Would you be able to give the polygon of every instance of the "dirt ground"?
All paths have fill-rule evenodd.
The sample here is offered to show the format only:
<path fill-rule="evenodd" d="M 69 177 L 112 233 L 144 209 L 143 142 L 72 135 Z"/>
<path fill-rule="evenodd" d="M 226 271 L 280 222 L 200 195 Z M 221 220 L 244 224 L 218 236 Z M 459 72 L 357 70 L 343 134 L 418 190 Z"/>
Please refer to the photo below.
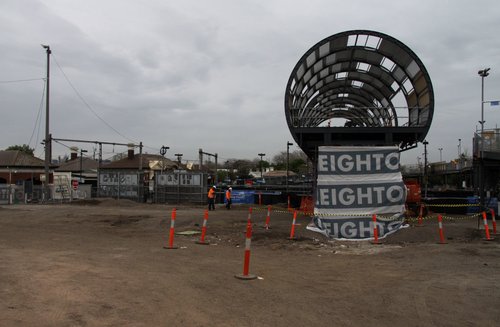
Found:
<path fill-rule="evenodd" d="M 188 235 L 201 230 L 204 206 L 178 206 L 174 243 L 180 249 L 166 249 L 172 205 L 137 204 L 129 201 L 103 200 L 77 204 L 0 206 L 0 326 L 406 326 L 500 326 L 500 235 L 492 242 L 482 241 L 484 230 L 477 230 L 477 219 L 460 217 L 444 220 L 444 231 L 448 244 L 438 244 L 437 221 L 427 219 L 423 227 L 410 226 L 387 238 L 383 245 L 374 245 L 367 241 L 331 241 L 305 229 L 311 218 L 299 215 L 296 240 L 288 240 L 293 216 L 285 210 L 272 211 L 270 230 L 263 228 L 266 215 L 266 208 L 254 208 L 252 218 L 254 232 L 251 245 L 250 273 L 259 276 L 254 280 L 241 280 L 234 277 L 243 272 L 245 232 L 249 206 L 235 206 L 229 212 L 222 207 L 210 212 L 206 239 L 211 245 L 196 244 L 200 234 Z"/>

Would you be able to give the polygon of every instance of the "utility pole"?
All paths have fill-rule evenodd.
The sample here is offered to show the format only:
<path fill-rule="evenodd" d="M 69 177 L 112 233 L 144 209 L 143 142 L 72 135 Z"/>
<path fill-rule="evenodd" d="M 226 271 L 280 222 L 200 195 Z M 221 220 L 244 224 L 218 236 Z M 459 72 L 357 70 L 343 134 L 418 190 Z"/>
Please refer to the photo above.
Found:
<path fill-rule="evenodd" d="M 51 142 L 49 120 L 49 112 L 50 79 L 50 58 L 51 50 L 49 45 L 40 45 L 46 50 L 47 57 L 46 88 L 46 110 L 45 133 L 45 139 L 44 143 L 45 147 L 45 156 L 44 167 L 45 175 L 44 190 L 43 194 L 47 196 L 47 201 L 50 193 L 49 190 L 49 166 L 51 162 Z"/>
<path fill-rule="evenodd" d="M 79 183 L 83 183 L 83 153 L 87 153 L 89 151 L 81 149 L 80 150 L 80 176 Z"/>
<path fill-rule="evenodd" d="M 263 177 L 263 170 L 262 163 L 263 159 L 262 158 L 267 154 L 261 153 L 257 154 L 260 156 L 260 166 L 261 180 Z"/>
<path fill-rule="evenodd" d="M 213 156 L 215 159 L 215 169 L 214 184 L 217 185 L 218 181 L 217 173 L 218 155 L 216 152 L 215 154 L 204 152 L 201 148 L 199 149 L 200 171 L 202 166 L 203 160 L 203 155 Z"/>

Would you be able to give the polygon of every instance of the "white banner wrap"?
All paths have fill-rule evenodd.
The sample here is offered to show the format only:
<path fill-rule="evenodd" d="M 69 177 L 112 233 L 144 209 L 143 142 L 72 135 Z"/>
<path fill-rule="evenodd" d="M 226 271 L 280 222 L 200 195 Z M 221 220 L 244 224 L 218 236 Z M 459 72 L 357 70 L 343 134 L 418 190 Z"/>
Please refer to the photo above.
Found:
<path fill-rule="evenodd" d="M 381 237 L 400 228 L 403 223 L 406 197 L 406 188 L 403 182 L 400 170 L 399 153 L 398 147 L 334 147 L 324 146 L 318 148 L 318 174 L 316 191 L 315 216 L 313 223 L 308 229 L 320 232 L 330 237 L 335 238 L 361 239 L 373 237 L 373 231 L 372 214 L 378 214 L 377 222 L 378 232 Z"/>

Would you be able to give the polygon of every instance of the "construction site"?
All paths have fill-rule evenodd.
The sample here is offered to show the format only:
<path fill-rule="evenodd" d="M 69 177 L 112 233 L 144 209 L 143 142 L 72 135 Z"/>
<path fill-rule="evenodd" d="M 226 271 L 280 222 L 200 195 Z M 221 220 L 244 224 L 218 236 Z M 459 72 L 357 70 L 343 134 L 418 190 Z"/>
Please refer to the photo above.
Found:
<path fill-rule="evenodd" d="M 410 217 L 397 233 L 379 239 L 379 245 L 372 240 L 354 241 L 333 240 L 306 229 L 311 221 L 310 215 L 280 207 L 236 205 L 229 211 L 220 203 L 203 224 L 206 206 L 176 206 L 175 230 L 171 228 L 173 206 L 137 203 L 129 200 L 102 199 L 61 205 L 21 205 L 0 207 L 0 299 L 0 326 L 157 326 L 322 326 L 329 325 L 352 326 L 376 325 L 435 326 L 497 326 L 499 319 L 500 293 L 498 279 L 500 245 L 494 232 L 491 219 L 487 219 L 491 240 L 487 241 L 482 215 L 442 215 L 443 223 L 439 230 L 438 213 L 432 212 L 423 217 Z M 251 246 L 246 239 L 249 220 L 252 228 Z M 245 273 L 255 278 L 247 280 L 235 278 Z M 294 212 L 296 216 L 293 238 L 291 234 Z M 204 244 L 198 244 L 204 226 Z M 246 268 L 246 247 L 247 243 L 250 250 Z"/>
<path fill-rule="evenodd" d="M 349 30 L 326 37 L 307 50 L 294 66 L 285 89 L 285 118 L 294 143 L 287 141 L 285 170 L 273 176 L 275 184 L 264 184 L 262 163 L 265 153 L 260 152 L 260 179 L 255 179 L 256 185 L 218 178 L 218 154 L 199 150 L 199 164 L 181 165 L 182 152 L 174 162 L 165 157 L 169 147 L 161 146 L 160 155 L 143 153 L 143 143 L 120 143 L 51 137 L 48 121 L 50 47 L 46 44 L 47 64 L 45 161 L 16 151 L 0 151 L 0 299 L 0 326 L 402 326 L 498 326 L 500 297 L 498 278 L 500 249 L 496 220 L 499 213 L 498 130 L 485 131 L 483 117 L 473 139 L 473 155 L 470 161 L 459 148 L 457 163 L 430 165 L 427 159 L 427 137 L 434 115 L 434 92 L 429 73 L 417 55 L 402 42 L 386 34 L 370 30 Z M 67 162 L 52 164 L 52 142 L 61 142 L 92 143 L 99 148 L 98 160 L 83 160 L 84 149 L 74 147 Z M 289 148 L 296 143 L 306 156 L 307 173 L 295 180 L 289 176 Z M 420 143 L 424 146 L 424 163 L 416 170 L 402 169 L 400 153 L 417 148 Z M 103 163 L 101 145 L 128 146 L 127 156 Z M 483 84 L 490 67 L 479 71 Z M 204 157 L 215 161 L 213 167 L 204 164 Z M 484 100 L 484 88 L 480 104 L 499 102 Z M 448 185 L 459 185 L 451 194 Z"/>

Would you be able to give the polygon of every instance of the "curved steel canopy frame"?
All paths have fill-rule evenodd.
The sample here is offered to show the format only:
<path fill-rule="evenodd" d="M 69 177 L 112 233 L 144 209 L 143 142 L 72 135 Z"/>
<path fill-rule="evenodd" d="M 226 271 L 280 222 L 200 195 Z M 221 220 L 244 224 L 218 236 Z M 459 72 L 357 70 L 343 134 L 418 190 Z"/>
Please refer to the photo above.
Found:
<path fill-rule="evenodd" d="M 285 112 L 289 128 L 297 144 L 313 159 L 318 146 L 327 145 L 361 145 L 365 146 L 398 145 L 402 151 L 416 146 L 419 141 L 423 141 L 430 127 L 434 109 L 434 96 L 431 80 L 423 64 L 413 51 L 395 38 L 382 33 L 366 30 L 354 30 L 335 34 L 319 42 L 306 52 L 298 62 L 292 72 L 286 87 L 285 100 Z M 331 126 L 340 121 L 343 126 Z"/>

